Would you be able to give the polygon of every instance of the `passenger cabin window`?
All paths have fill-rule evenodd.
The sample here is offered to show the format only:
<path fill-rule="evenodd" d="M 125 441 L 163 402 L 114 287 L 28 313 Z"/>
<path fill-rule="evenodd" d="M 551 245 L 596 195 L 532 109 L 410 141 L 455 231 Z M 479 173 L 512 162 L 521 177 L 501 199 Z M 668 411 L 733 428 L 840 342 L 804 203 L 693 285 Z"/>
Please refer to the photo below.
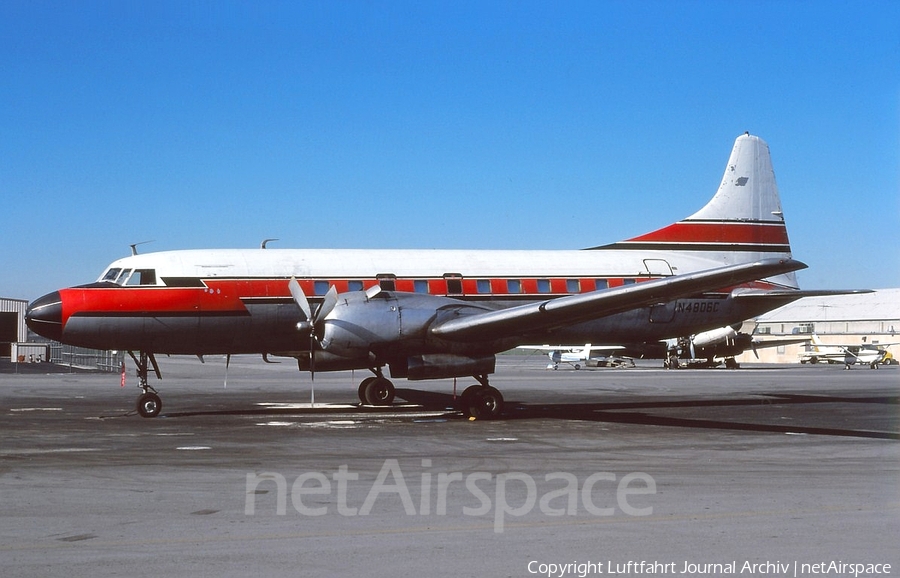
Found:
<path fill-rule="evenodd" d="M 507 289 L 508 293 L 513 294 L 517 294 L 522 292 L 521 280 L 511 279 L 507 281 Z"/>
<path fill-rule="evenodd" d="M 489 279 L 478 279 L 476 282 L 476 287 L 477 293 L 482 294 L 491 294 L 491 283 Z"/>
<path fill-rule="evenodd" d="M 566 282 L 567 292 L 569 293 L 576 294 L 581 292 L 581 287 L 579 279 L 567 279 Z"/>
<path fill-rule="evenodd" d="M 328 290 L 330 285 L 328 281 L 314 281 L 314 292 L 316 296 L 321 296 L 326 294 Z"/>
<path fill-rule="evenodd" d="M 596 290 L 607 289 L 609 285 L 608 284 L 608 280 L 604 279 L 597 279 L 595 282 L 595 288 Z"/>
<path fill-rule="evenodd" d="M 360 280 L 349 280 L 348 283 L 348 291 L 362 291 L 364 288 L 363 282 Z"/>
<path fill-rule="evenodd" d="M 631 285 L 636 283 L 636 280 L 634 279 L 624 279 L 623 282 L 624 285 Z"/>
<path fill-rule="evenodd" d="M 549 279 L 537 279 L 537 289 L 539 293 L 551 293 L 551 284 Z"/>
<path fill-rule="evenodd" d="M 428 294 L 428 280 L 419 280 L 414 280 L 414 292 L 419 293 Z"/>

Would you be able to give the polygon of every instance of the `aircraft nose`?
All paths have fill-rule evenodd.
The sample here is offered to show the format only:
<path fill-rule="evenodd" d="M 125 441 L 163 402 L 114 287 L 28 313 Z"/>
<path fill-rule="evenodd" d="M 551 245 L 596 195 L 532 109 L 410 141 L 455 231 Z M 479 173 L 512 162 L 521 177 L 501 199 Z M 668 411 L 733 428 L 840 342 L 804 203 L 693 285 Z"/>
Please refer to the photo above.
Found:
<path fill-rule="evenodd" d="M 62 333 L 62 305 L 60 292 L 52 292 L 37 299 L 30 304 L 26 310 L 25 317 L 26 324 L 31 330 L 40 335 L 56 341 L 60 340 Z"/>

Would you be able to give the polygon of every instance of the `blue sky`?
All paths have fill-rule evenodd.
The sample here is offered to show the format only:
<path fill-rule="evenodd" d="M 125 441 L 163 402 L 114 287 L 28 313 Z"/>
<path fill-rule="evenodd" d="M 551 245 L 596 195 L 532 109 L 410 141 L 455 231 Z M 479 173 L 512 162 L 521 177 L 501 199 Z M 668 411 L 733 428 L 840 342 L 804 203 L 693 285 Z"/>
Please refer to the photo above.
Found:
<path fill-rule="evenodd" d="M 141 251 L 221 247 L 257 247 L 263 238 L 279 237 L 278 247 L 467 248 L 582 248 L 632 237 L 685 217 L 700 208 L 716 190 L 735 137 L 747 130 L 769 142 L 795 256 L 811 266 L 799 275 L 803 288 L 900 288 L 900 2 L 281 2 L 65 2 L 8 0 L 0 4 L 0 235 L 3 242 L 0 296 L 29 299 L 64 286 L 93 281 L 108 262 L 129 253 L 128 244 L 153 239 Z"/>

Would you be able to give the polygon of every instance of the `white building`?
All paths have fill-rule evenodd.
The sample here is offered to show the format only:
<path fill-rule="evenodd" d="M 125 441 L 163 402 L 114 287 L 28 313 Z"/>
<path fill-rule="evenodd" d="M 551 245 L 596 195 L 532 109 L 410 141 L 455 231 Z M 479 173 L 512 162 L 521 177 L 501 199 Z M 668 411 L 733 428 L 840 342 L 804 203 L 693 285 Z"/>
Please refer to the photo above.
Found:
<path fill-rule="evenodd" d="M 765 314 L 744 324 L 743 331 L 752 331 L 754 327 L 760 339 L 792 336 L 817 335 L 824 344 L 858 344 L 864 341 L 868 343 L 891 343 L 900 342 L 900 289 L 886 289 L 862 294 L 804 298 Z M 798 363 L 803 349 L 803 344 L 759 349 L 759 361 L 750 350 L 737 358 L 739 362 Z M 894 357 L 900 359 L 900 345 L 889 348 Z"/>

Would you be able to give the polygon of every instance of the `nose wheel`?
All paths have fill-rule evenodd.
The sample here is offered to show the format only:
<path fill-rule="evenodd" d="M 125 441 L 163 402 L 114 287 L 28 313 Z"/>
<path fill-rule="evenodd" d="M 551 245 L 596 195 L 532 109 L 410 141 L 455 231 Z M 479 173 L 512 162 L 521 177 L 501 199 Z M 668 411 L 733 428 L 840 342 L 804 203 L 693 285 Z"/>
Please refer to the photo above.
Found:
<path fill-rule="evenodd" d="M 138 414 L 145 418 L 152 418 L 158 416 L 162 407 L 161 397 L 156 393 L 147 391 L 139 396 L 136 407 Z"/>
<path fill-rule="evenodd" d="M 136 405 L 136 411 L 141 417 L 148 418 L 153 418 L 158 416 L 162 407 L 161 399 L 158 393 L 148 382 L 148 373 L 151 366 L 158 379 L 162 378 L 156 360 L 152 353 L 142 352 L 137 357 L 131 350 L 128 353 L 134 361 L 137 367 L 137 374 L 139 381 L 139 386 L 143 392 L 138 398 Z"/>

